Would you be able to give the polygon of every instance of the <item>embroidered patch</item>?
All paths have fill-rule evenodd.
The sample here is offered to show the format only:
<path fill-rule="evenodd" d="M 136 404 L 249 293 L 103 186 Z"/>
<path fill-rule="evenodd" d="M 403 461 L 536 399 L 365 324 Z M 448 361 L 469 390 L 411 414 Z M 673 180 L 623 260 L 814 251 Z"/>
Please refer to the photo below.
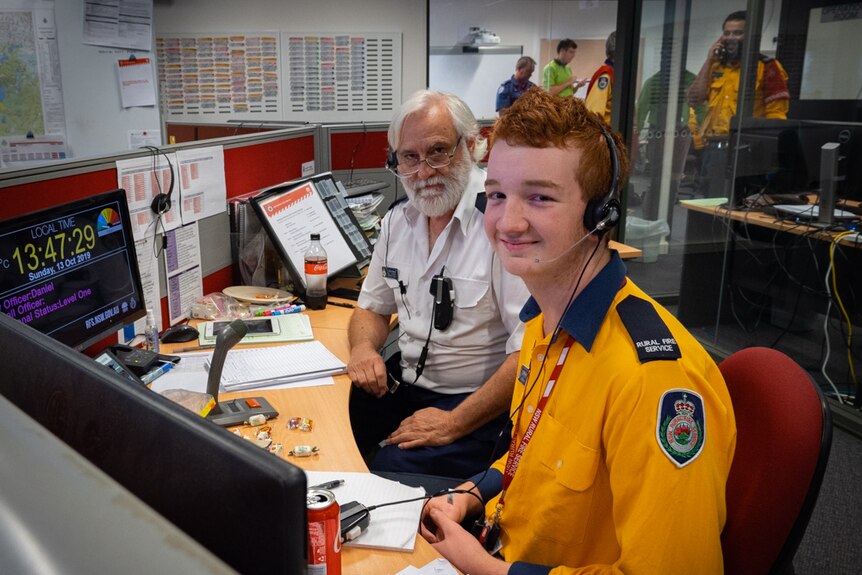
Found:
<path fill-rule="evenodd" d="M 656 437 L 661 449 L 676 466 L 681 468 L 694 461 L 701 452 L 705 441 L 705 412 L 702 399 L 698 394 L 690 390 L 680 389 L 665 391 L 659 402 L 657 418 Z"/>
<path fill-rule="evenodd" d="M 504 92 L 505 88 L 502 84 L 498 89 L 498 94 L 502 94 Z"/>
<path fill-rule="evenodd" d="M 609 83 L 609 79 L 605 76 L 603 76 L 598 79 L 597 83 L 597 87 L 601 90 L 603 90 L 607 88 Z"/>
<path fill-rule="evenodd" d="M 529 367 L 523 364 L 520 368 L 519 374 L 517 379 L 520 384 L 525 385 L 527 382 L 529 374 Z"/>

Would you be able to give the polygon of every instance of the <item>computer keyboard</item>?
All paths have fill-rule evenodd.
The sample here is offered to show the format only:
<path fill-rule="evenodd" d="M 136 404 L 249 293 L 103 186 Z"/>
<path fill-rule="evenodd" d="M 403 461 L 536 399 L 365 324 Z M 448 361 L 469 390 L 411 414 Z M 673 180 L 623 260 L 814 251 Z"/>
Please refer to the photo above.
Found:
<path fill-rule="evenodd" d="M 354 178 L 354 179 L 341 182 L 347 196 L 355 196 L 377 191 L 388 186 L 385 182 L 366 178 Z"/>

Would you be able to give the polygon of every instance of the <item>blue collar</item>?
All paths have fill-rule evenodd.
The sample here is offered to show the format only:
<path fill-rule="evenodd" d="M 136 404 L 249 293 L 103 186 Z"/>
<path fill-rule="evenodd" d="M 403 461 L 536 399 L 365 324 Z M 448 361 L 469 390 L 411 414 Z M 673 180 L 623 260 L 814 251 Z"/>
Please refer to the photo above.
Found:
<path fill-rule="evenodd" d="M 626 276 L 625 266 L 616 251 L 612 249 L 612 256 L 610 261 L 584 289 L 572 303 L 561 321 L 561 327 L 571 335 L 589 352 L 603 321 L 617 293 L 623 284 Z M 535 299 L 531 296 L 520 312 L 520 320 L 526 323 L 540 314 L 541 310 Z"/>

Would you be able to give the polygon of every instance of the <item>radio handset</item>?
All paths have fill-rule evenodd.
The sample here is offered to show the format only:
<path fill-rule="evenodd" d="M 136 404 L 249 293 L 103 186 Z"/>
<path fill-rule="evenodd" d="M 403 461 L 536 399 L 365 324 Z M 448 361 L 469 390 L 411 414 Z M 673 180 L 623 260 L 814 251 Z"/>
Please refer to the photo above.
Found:
<path fill-rule="evenodd" d="M 446 330 L 451 324 L 453 318 L 454 308 L 454 288 L 452 279 L 441 274 L 433 276 L 431 286 L 431 293 L 434 298 L 434 328 L 440 331 Z"/>

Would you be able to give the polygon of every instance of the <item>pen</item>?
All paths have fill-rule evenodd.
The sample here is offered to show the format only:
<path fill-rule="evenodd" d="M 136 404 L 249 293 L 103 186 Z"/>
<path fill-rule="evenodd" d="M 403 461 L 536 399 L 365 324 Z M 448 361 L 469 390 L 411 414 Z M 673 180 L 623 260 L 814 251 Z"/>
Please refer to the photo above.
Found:
<path fill-rule="evenodd" d="M 290 306 L 283 309 L 274 310 L 269 313 L 269 315 L 279 315 L 297 313 L 304 311 L 307 307 L 304 305 L 293 305 L 295 306 Z"/>
<path fill-rule="evenodd" d="M 344 484 L 344 480 L 335 480 L 312 486 L 307 489 L 332 489 L 340 486 Z"/>
<path fill-rule="evenodd" d="M 356 307 L 354 305 L 350 303 L 340 302 L 328 301 L 327 304 L 330 305 L 347 308 L 352 308 Z"/>
<path fill-rule="evenodd" d="M 177 350 L 174 350 L 174 353 L 188 352 L 193 351 L 209 350 L 214 348 L 216 344 L 211 344 L 213 345 L 208 345 L 188 347 L 181 348 Z"/>
<path fill-rule="evenodd" d="M 148 384 L 167 372 L 174 367 L 174 363 L 166 362 L 161 365 L 156 369 L 149 372 L 140 377 L 144 384 Z"/>

